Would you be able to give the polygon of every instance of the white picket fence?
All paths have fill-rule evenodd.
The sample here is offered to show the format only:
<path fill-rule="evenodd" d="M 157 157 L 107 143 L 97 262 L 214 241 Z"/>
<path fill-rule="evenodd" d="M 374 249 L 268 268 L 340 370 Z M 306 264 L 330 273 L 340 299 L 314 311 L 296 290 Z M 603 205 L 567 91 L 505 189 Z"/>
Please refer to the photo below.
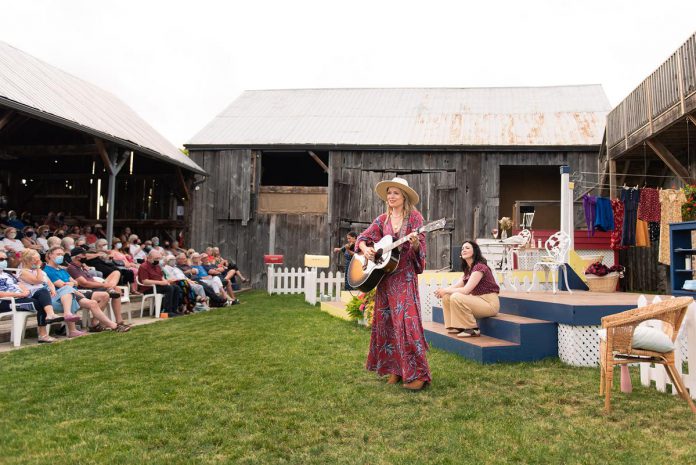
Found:
<path fill-rule="evenodd" d="M 696 400 L 696 303 L 692 303 L 689 307 L 676 341 L 677 347 L 675 351 L 675 366 L 692 398 Z M 667 392 L 667 385 L 672 386 L 672 394 L 678 394 L 663 366 L 649 363 L 640 363 L 640 376 L 642 386 L 650 386 L 653 381 L 657 390 L 661 392 Z M 662 329 L 663 322 L 659 320 L 651 320 L 642 324 L 655 328 Z M 637 307 L 642 307 L 648 305 L 648 301 L 644 296 L 640 296 Z M 688 373 L 683 374 L 682 365 L 686 361 Z M 655 296 L 652 303 L 656 303 L 662 300 L 659 296 Z"/>
<path fill-rule="evenodd" d="M 305 301 L 313 305 L 317 303 L 320 299 L 335 301 L 340 300 L 341 292 L 344 282 L 344 275 L 339 272 L 334 273 L 332 272 L 327 273 L 323 272 L 317 273 L 317 268 L 284 268 L 269 266 L 267 273 L 267 290 L 269 294 L 292 294 L 305 293 Z"/>

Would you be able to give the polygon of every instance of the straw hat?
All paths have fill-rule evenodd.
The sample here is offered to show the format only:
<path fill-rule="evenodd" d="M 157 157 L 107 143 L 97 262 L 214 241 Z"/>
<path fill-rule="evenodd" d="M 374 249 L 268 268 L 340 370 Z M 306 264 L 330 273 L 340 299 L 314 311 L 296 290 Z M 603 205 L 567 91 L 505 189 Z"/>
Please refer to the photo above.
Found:
<path fill-rule="evenodd" d="M 379 182 L 375 187 L 375 191 L 380 198 L 385 201 L 387 200 L 387 192 L 390 187 L 396 187 L 403 191 L 405 195 L 409 198 L 411 204 L 414 205 L 418 204 L 419 200 L 419 196 L 417 192 L 409 186 L 407 181 L 402 178 L 396 177 L 391 180 Z"/>

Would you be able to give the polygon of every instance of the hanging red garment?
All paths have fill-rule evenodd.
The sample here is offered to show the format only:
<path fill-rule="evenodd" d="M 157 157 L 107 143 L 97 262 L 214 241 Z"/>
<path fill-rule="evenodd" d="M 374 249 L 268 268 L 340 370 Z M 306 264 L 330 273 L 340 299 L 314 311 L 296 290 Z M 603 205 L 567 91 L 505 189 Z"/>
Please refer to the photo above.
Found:
<path fill-rule="evenodd" d="M 610 249 L 615 250 L 620 250 L 628 248 L 622 245 L 622 234 L 624 214 L 624 203 L 619 199 L 612 199 L 611 202 L 612 209 L 614 216 L 614 229 L 611 233 Z"/>
<path fill-rule="evenodd" d="M 661 214 L 661 206 L 658 189 L 653 188 L 643 188 L 640 192 L 640 197 L 637 214 L 637 218 L 646 222 L 660 222 Z"/>

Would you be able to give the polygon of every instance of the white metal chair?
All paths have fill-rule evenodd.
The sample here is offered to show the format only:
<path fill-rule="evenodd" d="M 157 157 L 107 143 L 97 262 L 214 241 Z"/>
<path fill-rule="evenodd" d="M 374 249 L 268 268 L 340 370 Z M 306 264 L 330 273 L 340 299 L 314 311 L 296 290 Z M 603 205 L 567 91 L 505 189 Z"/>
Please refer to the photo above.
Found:
<path fill-rule="evenodd" d="M 165 294 L 157 293 L 156 285 L 152 285 L 152 294 L 143 293 L 142 297 L 141 306 L 140 316 L 142 319 L 144 312 L 144 308 L 146 300 L 150 300 L 150 314 L 153 315 L 153 304 L 154 306 L 154 314 L 155 318 L 159 318 L 160 316 L 162 301 Z M 139 280 L 136 274 L 136 282 L 138 286 L 144 286 Z"/>
<path fill-rule="evenodd" d="M 533 277 L 531 286 L 527 289 L 527 293 L 531 291 L 537 283 L 537 272 L 543 269 L 545 273 L 545 279 L 548 283 L 549 272 L 551 274 L 553 293 L 557 293 L 556 276 L 559 269 L 562 269 L 566 288 L 569 293 L 573 293 L 568 284 L 567 273 L 567 268 L 565 261 L 570 245 L 570 238 L 568 234 L 563 231 L 559 231 L 548 238 L 545 244 L 546 256 L 542 258 L 539 262 L 535 263 L 533 269 Z"/>
<path fill-rule="evenodd" d="M 517 234 L 501 241 L 504 246 L 504 254 L 501 269 L 504 279 L 506 285 L 509 285 L 512 290 L 516 292 L 517 288 L 514 286 L 512 276 L 514 268 L 514 259 L 518 254 L 519 250 L 527 245 L 531 238 L 531 232 L 527 229 L 523 229 Z"/>

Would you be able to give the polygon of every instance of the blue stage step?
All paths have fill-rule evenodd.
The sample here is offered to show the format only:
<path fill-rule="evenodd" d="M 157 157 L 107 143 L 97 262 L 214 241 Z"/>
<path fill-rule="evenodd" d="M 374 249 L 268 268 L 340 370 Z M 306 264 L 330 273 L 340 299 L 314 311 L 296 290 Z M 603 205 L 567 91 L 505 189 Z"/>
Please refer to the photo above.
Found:
<path fill-rule="evenodd" d="M 478 320 L 482 335 L 478 338 L 464 339 L 446 333 L 442 308 L 433 307 L 433 322 L 423 324 L 428 342 L 434 347 L 456 353 L 469 359 L 485 363 L 531 361 L 553 356 L 557 356 L 557 323 L 542 320 L 501 313 L 494 317 Z"/>

